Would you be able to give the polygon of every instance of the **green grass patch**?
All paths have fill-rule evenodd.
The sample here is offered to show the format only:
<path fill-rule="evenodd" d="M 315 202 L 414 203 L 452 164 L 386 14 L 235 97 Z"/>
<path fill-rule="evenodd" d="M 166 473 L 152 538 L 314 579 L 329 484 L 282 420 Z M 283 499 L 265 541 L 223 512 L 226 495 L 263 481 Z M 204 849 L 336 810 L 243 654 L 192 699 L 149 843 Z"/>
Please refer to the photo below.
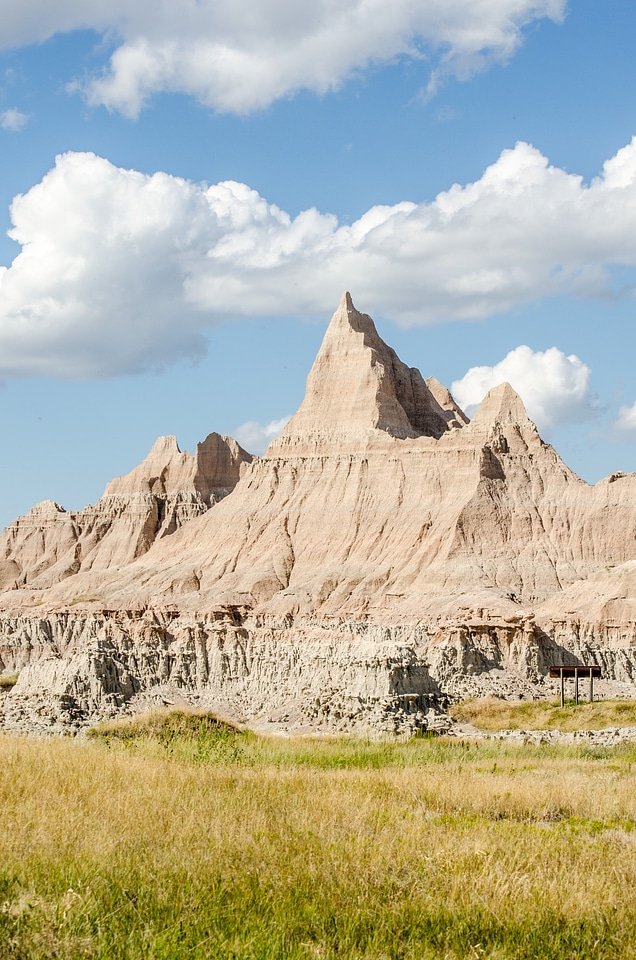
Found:
<path fill-rule="evenodd" d="M 598 730 L 614 727 L 636 725 L 636 700 L 604 700 L 591 703 L 567 701 L 563 708 L 557 703 L 542 701 L 506 701 L 490 697 L 464 701 L 452 707 L 451 713 L 457 720 L 471 723 L 479 729 L 494 732 L 506 729 L 521 730 L 559 730 L 565 732 L 579 730 Z"/>
<path fill-rule="evenodd" d="M 109 747 L 115 745 L 148 753 L 161 753 L 174 759 L 200 763 L 223 762 L 237 763 L 246 758 L 244 745 L 255 738 L 253 734 L 217 717 L 210 713 L 193 711 L 152 711 L 133 717 L 102 724 L 89 730 L 88 738 L 105 743 Z"/>
<path fill-rule="evenodd" d="M 7 690 L 13 688 L 17 682 L 19 675 L 17 673 L 8 675 L 6 674 L 0 676 L 0 690 Z"/>
<path fill-rule="evenodd" d="M 111 748 L 150 757 L 169 757 L 174 760 L 198 763 L 231 763 L 239 765 L 290 768 L 308 767 L 325 770 L 360 770 L 415 769 L 423 767 L 455 767 L 461 769 L 478 764 L 493 773 L 505 773 L 507 768 L 527 759 L 531 752 L 525 745 L 492 741 L 464 740 L 447 737 L 415 737 L 403 742 L 390 738 L 381 740 L 358 737 L 287 737 L 259 735 L 204 711 L 166 709 L 153 711 L 98 725 L 88 731 L 88 739 Z M 611 747 L 583 743 L 539 747 L 542 756 L 556 762 L 563 760 L 601 760 L 613 758 L 622 771 L 625 764 L 636 763 L 636 744 L 626 743 Z"/>

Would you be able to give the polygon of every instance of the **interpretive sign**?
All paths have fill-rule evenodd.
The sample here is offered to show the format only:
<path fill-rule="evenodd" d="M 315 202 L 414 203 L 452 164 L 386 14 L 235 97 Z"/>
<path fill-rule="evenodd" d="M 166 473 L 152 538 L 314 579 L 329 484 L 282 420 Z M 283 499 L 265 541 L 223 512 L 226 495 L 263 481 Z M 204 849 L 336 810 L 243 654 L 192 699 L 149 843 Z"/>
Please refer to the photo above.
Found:
<path fill-rule="evenodd" d="M 561 682 L 560 690 L 561 706 L 564 706 L 565 701 L 564 692 L 564 682 L 566 678 L 573 678 L 575 682 L 575 703 L 578 704 L 579 700 L 579 678 L 589 677 L 588 699 L 591 703 L 593 700 L 593 683 L 594 677 L 600 678 L 601 674 L 601 668 L 597 665 L 556 665 L 550 667 L 549 676 L 552 678 L 560 678 Z"/>

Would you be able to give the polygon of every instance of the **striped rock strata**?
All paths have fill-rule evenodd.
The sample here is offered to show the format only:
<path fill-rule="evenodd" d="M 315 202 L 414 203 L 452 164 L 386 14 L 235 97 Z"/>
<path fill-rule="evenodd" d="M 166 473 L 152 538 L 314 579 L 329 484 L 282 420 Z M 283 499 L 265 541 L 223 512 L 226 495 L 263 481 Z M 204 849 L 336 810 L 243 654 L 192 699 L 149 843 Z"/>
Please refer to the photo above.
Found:
<path fill-rule="evenodd" d="M 128 564 L 148 551 L 153 542 L 169 535 L 187 521 L 199 516 L 232 491 L 239 479 L 241 463 L 251 463 L 252 457 L 231 438 L 212 433 L 197 448 L 194 456 L 180 451 L 175 436 L 161 437 L 156 441 L 146 459 L 126 476 L 116 478 L 107 485 L 103 496 L 95 505 L 76 512 L 68 512 L 54 501 L 45 501 L 33 507 L 29 513 L 13 522 L 3 533 L 0 567 L 0 588 L 45 588 L 82 571 L 111 568 Z"/>
<path fill-rule="evenodd" d="M 20 670 L 20 680 L 3 705 L 8 725 L 74 724 L 137 704 L 165 701 L 204 704 L 257 725 L 277 724 L 289 728 L 408 730 L 440 724 L 439 714 L 450 697 L 483 693 L 534 696 L 550 692 L 547 670 L 553 662 L 600 662 L 613 689 L 632 693 L 636 670 L 636 475 L 615 474 L 592 487 L 578 478 L 539 436 L 520 399 L 507 383 L 489 392 L 470 423 L 441 384 L 404 365 L 345 294 L 309 376 L 304 404 L 263 457 L 243 466 L 234 490 L 212 509 L 176 525 L 129 562 L 94 564 L 49 581 L 36 591 L 26 564 L 24 579 L 0 597 L 0 654 L 4 671 Z"/>

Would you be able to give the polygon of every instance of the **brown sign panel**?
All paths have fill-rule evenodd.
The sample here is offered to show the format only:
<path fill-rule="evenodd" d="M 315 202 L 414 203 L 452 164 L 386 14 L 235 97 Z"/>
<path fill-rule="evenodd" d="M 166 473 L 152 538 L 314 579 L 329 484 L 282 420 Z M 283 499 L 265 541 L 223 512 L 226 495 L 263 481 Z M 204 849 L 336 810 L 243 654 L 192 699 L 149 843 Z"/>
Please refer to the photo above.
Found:
<path fill-rule="evenodd" d="M 601 668 L 597 665 L 557 665 L 550 667 L 549 676 L 552 678 L 558 678 L 562 676 L 565 678 L 574 678 L 578 671 L 578 677 L 582 679 L 590 676 L 599 678 L 601 675 Z"/>

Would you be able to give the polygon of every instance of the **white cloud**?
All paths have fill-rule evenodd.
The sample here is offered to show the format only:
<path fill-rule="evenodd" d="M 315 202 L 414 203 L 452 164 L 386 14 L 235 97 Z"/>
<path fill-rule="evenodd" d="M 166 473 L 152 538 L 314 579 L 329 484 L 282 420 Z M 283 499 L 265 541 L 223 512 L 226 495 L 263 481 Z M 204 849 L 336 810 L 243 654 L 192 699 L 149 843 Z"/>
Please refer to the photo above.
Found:
<path fill-rule="evenodd" d="M 14 228 L 9 234 L 24 247 L 9 269 L 0 267 L 0 371 L 10 374 L 55 374 L 65 377 L 101 376 L 167 363 L 173 350 L 176 358 L 201 353 L 206 348 L 184 296 L 183 281 L 188 269 L 188 258 L 196 254 L 200 262 L 213 238 L 214 227 L 204 191 L 193 185 L 161 173 L 151 177 L 114 167 L 106 161 L 89 154 L 69 154 L 59 159 L 55 168 L 24 196 L 15 197 L 11 210 Z"/>
<path fill-rule="evenodd" d="M 449 73 L 464 79 L 494 61 L 505 62 L 521 43 L 523 27 L 545 16 L 558 22 L 563 17 L 567 0 L 426 0 L 312 0 L 311 4 L 288 0 L 58 0 L 3 0 L 3 45 L 7 47 L 43 40 L 54 34 L 87 27 L 113 36 L 117 45 L 103 75 L 88 82 L 88 99 L 135 117 L 153 92 L 172 91 L 187 93 L 219 110 L 242 113 L 266 106 L 303 88 L 319 93 L 333 89 L 358 71 L 404 57 L 423 59 L 432 64 L 435 83 Z"/>
<path fill-rule="evenodd" d="M 263 425 L 256 421 L 247 421 L 235 429 L 232 434 L 242 447 L 250 452 L 261 455 L 272 440 L 278 436 L 291 418 L 291 414 L 272 421 L 267 424 Z"/>
<path fill-rule="evenodd" d="M 623 434 L 632 434 L 636 437 L 636 401 L 631 407 L 623 406 L 620 408 L 618 417 L 615 424 L 616 429 Z"/>
<path fill-rule="evenodd" d="M 29 117 L 28 115 L 21 112 L 15 108 L 11 108 L 0 114 L 0 125 L 3 129 L 14 132 L 20 130 L 27 124 Z"/>
<path fill-rule="evenodd" d="M 529 415 L 541 430 L 546 431 L 559 424 L 585 421 L 595 415 L 595 405 L 590 393 L 589 385 L 591 370 L 575 355 L 567 356 L 554 346 L 543 352 L 535 352 L 523 344 L 513 350 L 501 361 L 493 366 L 480 366 L 471 368 L 461 380 L 453 382 L 451 390 L 460 406 L 471 416 L 489 389 L 507 381 L 522 397 Z"/>
<path fill-rule="evenodd" d="M 586 185 L 581 178 L 551 166 L 539 152 L 523 142 L 504 152 L 476 183 L 453 187 L 428 203 L 373 207 L 352 225 L 340 225 L 336 217 L 310 209 L 293 218 L 244 184 L 227 181 L 207 187 L 161 173 L 150 176 L 120 169 L 93 154 L 64 154 L 42 181 L 12 203 L 13 237 L 23 248 L 9 269 L 0 267 L 0 376 L 34 374 L 73 377 L 112 375 L 199 355 L 205 350 L 205 330 L 216 324 L 245 316 L 329 316 L 344 289 L 351 290 L 360 308 L 405 325 L 487 317 L 547 296 L 610 297 L 635 293 L 629 269 L 621 271 L 622 289 L 613 289 L 612 266 L 636 267 L 636 139 L 604 164 L 602 175 Z"/>

